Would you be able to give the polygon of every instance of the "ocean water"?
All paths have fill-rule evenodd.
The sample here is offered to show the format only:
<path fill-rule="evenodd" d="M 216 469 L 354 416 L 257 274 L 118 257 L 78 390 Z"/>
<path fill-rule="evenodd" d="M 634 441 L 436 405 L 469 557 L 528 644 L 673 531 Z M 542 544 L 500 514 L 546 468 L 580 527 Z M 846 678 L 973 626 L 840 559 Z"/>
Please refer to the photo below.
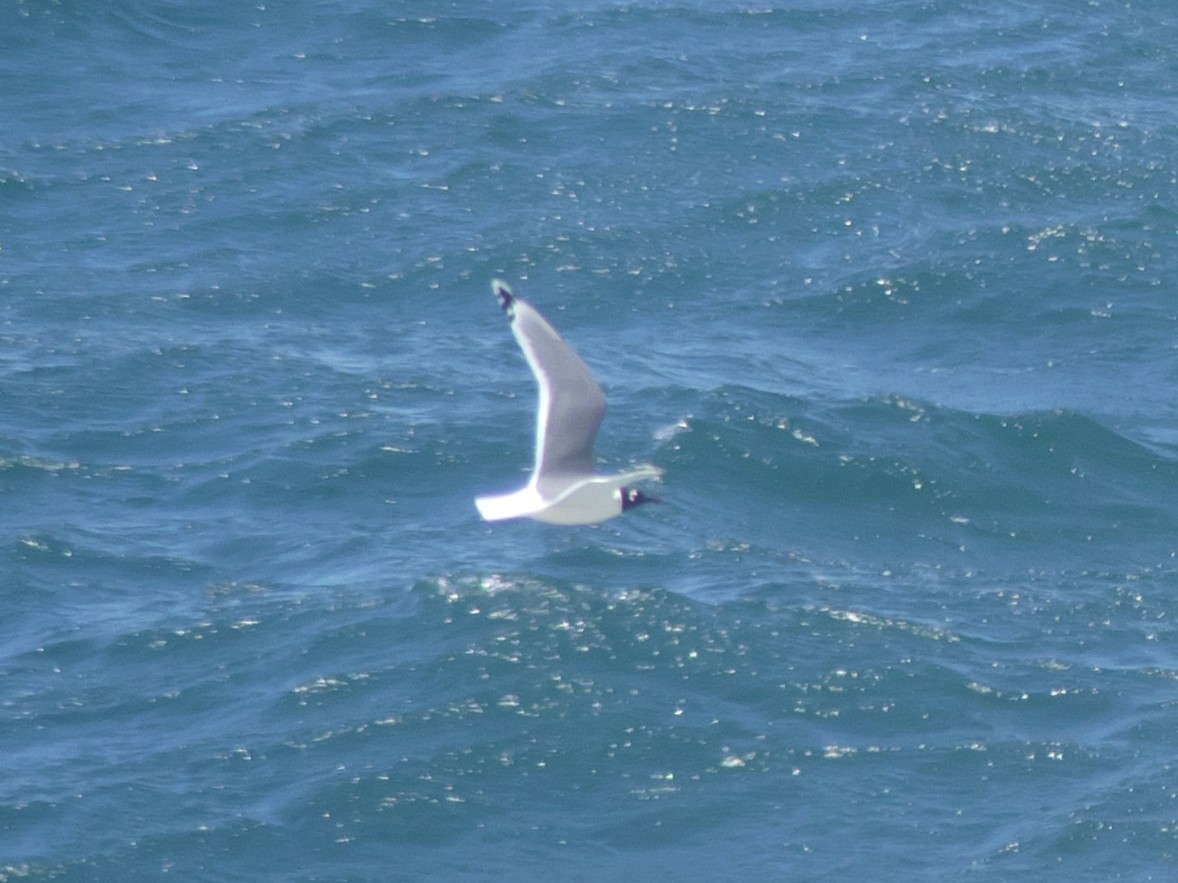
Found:
<path fill-rule="evenodd" d="M 795 0 L 791 2 L 427 2 L 213 3 L 22 0 L 0 8 L 0 709 L 0 880 L 1172 880 L 1178 872 L 1178 14 L 1171 0 Z M 612 404 L 597 450 L 603 471 L 648 461 L 664 468 L 663 501 L 594 528 L 480 522 L 472 497 L 521 484 L 531 461 L 534 385 L 487 285 L 496 274 L 514 281 L 592 365 Z"/>

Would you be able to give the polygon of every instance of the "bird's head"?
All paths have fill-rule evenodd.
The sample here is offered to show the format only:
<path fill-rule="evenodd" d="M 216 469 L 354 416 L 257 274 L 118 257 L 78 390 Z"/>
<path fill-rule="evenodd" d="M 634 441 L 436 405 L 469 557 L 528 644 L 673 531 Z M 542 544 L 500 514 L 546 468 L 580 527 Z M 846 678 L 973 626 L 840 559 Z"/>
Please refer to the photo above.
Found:
<path fill-rule="evenodd" d="M 642 504 L 651 502 L 656 503 L 662 503 L 661 499 L 644 493 L 636 488 L 624 487 L 620 487 L 619 492 L 621 497 L 622 509 L 623 512 Z"/>

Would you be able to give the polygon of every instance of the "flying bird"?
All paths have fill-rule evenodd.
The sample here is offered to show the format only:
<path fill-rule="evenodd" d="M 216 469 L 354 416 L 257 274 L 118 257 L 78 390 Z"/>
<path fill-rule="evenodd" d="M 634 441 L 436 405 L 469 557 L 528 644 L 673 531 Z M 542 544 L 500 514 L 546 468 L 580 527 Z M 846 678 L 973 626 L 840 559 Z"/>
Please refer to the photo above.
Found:
<path fill-rule="evenodd" d="M 484 519 L 490 521 L 526 517 L 549 523 L 568 525 L 597 523 L 612 518 L 642 503 L 660 501 L 632 486 L 637 481 L 660 478 L 661 469 L 648 464 L 617 475 L 596 474 L 593 452 L 595 438 L 606 411 L 606 399 L 584 362 L 530 303 L 515 295 L 508 283 L 495 278 L 491 286 L 510 322 L 512 330 L 536 379 L 539 390 L 533 471 L 526 486 L 510 494 L 476 497 L 475 504 Z"/>

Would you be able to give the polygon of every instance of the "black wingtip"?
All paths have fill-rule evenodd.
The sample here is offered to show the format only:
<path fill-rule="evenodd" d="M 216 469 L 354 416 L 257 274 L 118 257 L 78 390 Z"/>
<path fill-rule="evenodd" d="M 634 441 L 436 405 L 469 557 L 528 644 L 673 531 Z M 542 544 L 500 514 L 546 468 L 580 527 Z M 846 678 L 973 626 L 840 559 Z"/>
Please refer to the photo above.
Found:
<path fill-rule="evenodd" d="M 492 280 L 492 289 L 499 301 L 502 310 L 510 316 L 512 315 L 512 307 L 515 295 L 509 284 L 497 278 Z"/>

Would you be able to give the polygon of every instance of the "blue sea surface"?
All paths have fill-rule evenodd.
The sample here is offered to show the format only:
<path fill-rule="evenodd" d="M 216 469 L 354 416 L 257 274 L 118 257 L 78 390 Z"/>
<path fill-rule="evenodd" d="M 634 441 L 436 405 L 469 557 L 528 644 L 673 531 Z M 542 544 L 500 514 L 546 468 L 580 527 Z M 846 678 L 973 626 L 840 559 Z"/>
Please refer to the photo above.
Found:
<path fill-rule="evenodd" d="M 1178 10 L 1171 0 L 794 0 L 790 2 L 186 2 L 23 0 L 0 7 L 0 752 L 0 881 L 667 880 L 1174 880 L 1178 867 Z M 611 401 L 596 452 L 603 472 L 649 461 L 663 468 L 662 502 L 590 528 L 479 520 L 472 498 L 522 485 L 531 464 L 536 387 L 487 283 L 507 277 L 584 355 Z"/>

